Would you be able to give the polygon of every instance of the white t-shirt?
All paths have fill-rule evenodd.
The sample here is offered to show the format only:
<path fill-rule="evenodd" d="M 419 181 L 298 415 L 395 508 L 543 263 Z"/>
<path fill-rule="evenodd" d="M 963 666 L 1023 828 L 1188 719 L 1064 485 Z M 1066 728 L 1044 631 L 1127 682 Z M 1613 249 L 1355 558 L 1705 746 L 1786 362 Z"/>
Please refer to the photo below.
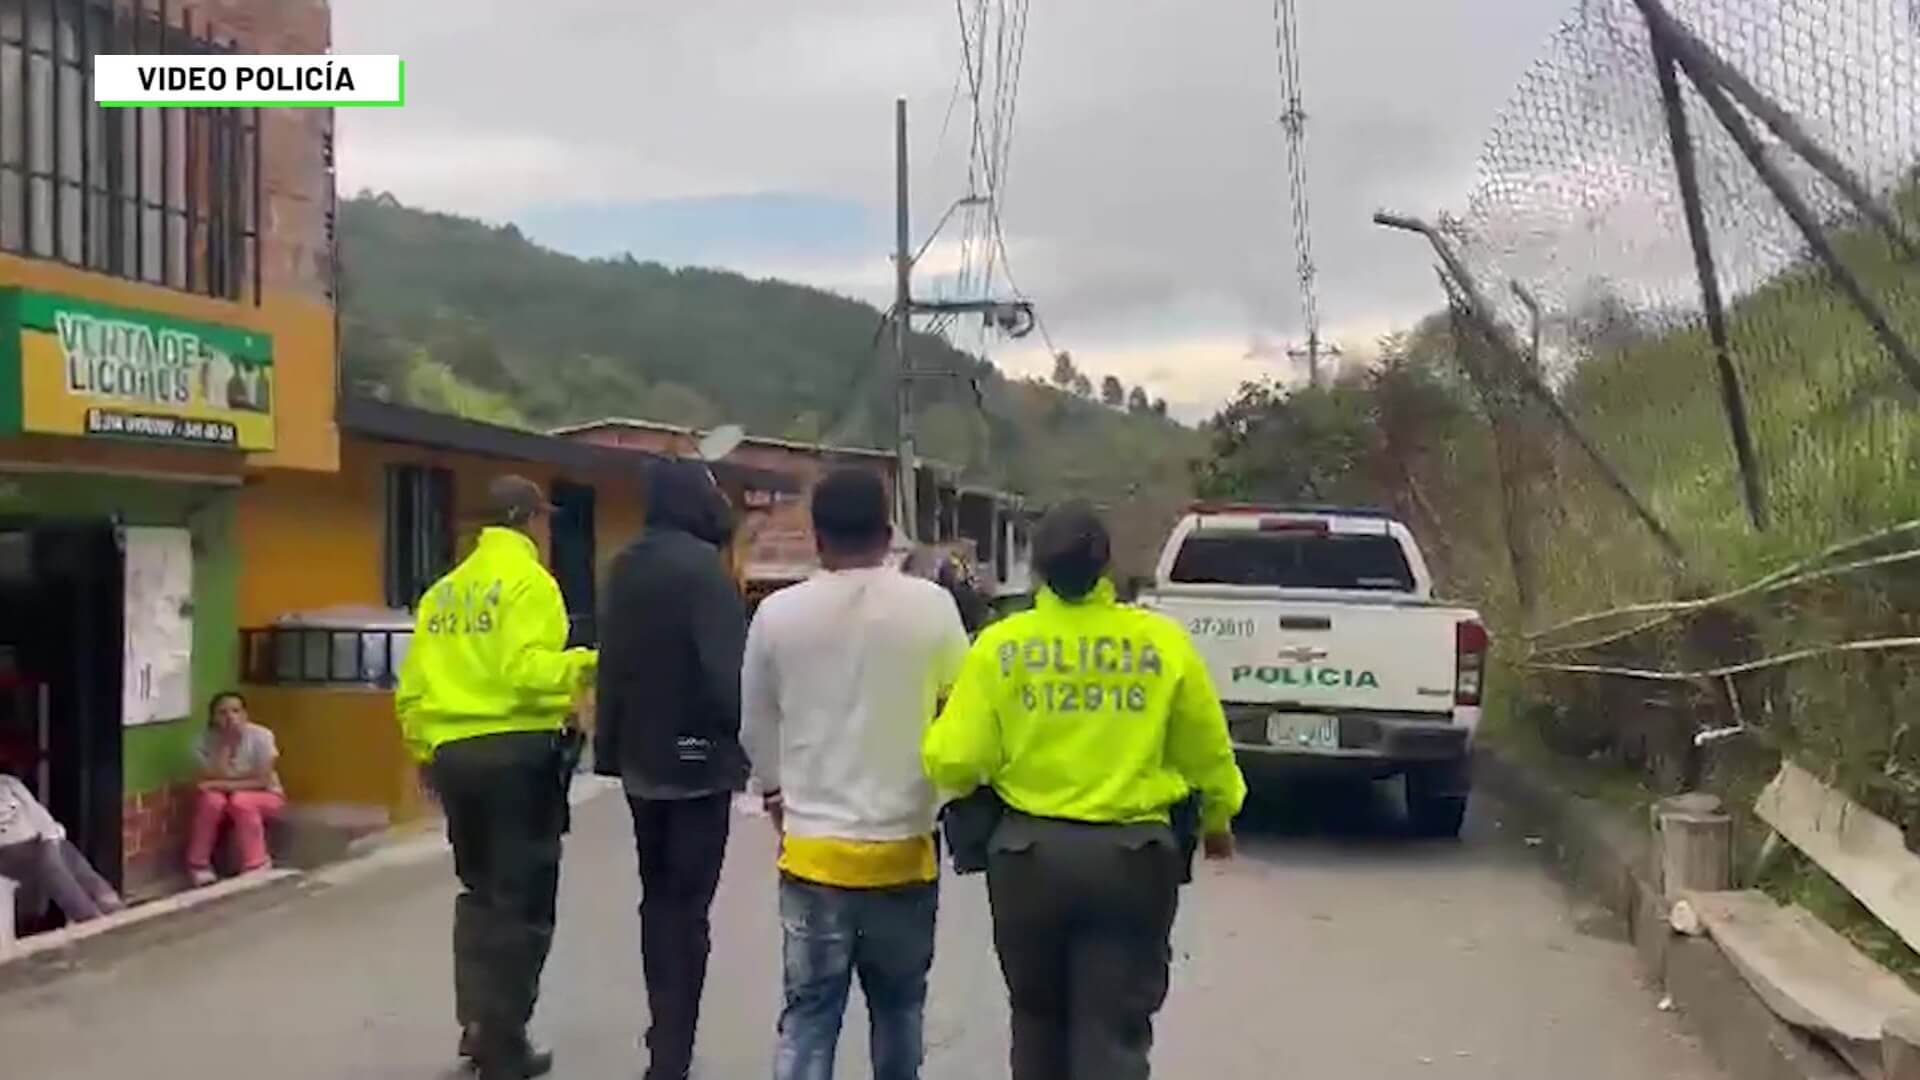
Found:
<path fill-rule="evenodd" d="M 938 585 L 886 567 L 827 572 L 773 594 L 761 603 L 747 636 L 742 683 L 742 740 L 761 786 L 782 790 L 787 830 L 795 835 L 860 840 L 902 840 L 932 831 L 937 798 L 921 767 L 921 741 L 943 695 L 956 681 L 970 644 L 950 595 Z"/>
<path fill-rule="evenodd" d="M 0 774 L 0 848 L 35 840 L 63 840 L 67 832 L 35 798 L 31 791 L 23 782 L 9 775 Z"/>

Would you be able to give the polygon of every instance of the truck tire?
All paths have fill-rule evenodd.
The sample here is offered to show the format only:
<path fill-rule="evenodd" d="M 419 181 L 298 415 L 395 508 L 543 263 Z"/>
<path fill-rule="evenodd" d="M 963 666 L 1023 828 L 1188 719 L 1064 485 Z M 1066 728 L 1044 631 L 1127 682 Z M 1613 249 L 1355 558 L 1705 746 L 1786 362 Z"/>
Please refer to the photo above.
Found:
<path fill-rule="evenodd" d="M 1457 838 L 1461 832 L 1469 801 L 1468 789 L 1463 778 L 1453 769 L 1414 768 L 1405 773 L 1405 793 L 1410 825 L 1418 836 L 1440 839 Z"/>

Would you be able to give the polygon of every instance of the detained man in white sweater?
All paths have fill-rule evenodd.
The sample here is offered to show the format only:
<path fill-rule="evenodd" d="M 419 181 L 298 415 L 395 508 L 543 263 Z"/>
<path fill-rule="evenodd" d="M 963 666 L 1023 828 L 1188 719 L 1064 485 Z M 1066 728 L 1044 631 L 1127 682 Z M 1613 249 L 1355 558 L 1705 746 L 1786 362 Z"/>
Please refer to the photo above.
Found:
<path fill-rule="evenodd" d="M 875 1080 L 916 1080 L 924 1056 L 923 1014 L 934 949 L 938 871 L 934 838 L 936 796 L 922 769 L 919 746 L 943 696 L 957 678 L 970 645 L 953 600 L 940 586 L 884 566 L 891 533 L 888 495 L 871 472 L 845 468 L 828 474 L 814 488 L 810 513 L 824 571 L 763 601 L 750 627 L 742 668 L 742 740 L 782 841 L 779 861 L 785 992 L 774 1071 L 775 1080 L 829 1080 L 851 982 L 857 975 L 868 1006 Z"/>

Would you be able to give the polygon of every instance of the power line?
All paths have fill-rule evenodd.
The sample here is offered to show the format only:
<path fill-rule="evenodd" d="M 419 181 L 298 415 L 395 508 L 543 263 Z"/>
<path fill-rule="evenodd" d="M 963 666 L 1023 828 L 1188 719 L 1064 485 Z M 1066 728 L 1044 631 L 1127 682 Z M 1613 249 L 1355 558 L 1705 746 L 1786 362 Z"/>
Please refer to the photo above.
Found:
<path fill-rule="evenodd" d="M 959 223 L 960 265 L 953 279 L 957 297 L 964 300 L 992 294 L 997 275 L 1004 278 L 1010 291 L 1022 302 L 1030 300 L 1012 273 L 1004 226 L 1004 210 L 1019 111 L 1019 97 L 1030 18 L 1031 0 L 955 0 L 954 9 L 961 40 L 961 70 L 972 114 L 967 176 L 969 197 L 980 196 L 985 209 L 970 204 Z M 952 337 L 959 327 L 956 314 L 942 314 L 935 317 L 925 332 Z M 1038 330 L 1051 356 L 1060 351 L 1042 315 L 1035 311 L 1032 326 Z M 993 328 L 990 321 L 981 325 L 978 353 L 985 357 Z"/>
<path fill-rule="evenodd" d="M 1030 9 L 1030 0 L 974 0 L 971 18 L 967 0 L 956 0 L 955 9 L 961 33 L 963 66 L 968 73 L 974 135 L 968 169 L 970 193 L 986 195 L 989 209 L 983 214 L 969 213 L 962 226 L 961 261 L 957 284 L 962 294 L 991 293 L 995 269 L 995 240 L 1006 195 Z"/>
<path fill-rule="evenodd" d="M 1032 298 L 1022 290 L 1012 273 L 1004 231 L 995 220 L 995 232 L 1002 270 L 1006 277 L 1009 288 L 1016 297 L 1022 300 L 1028 300 Z M 1035 307 L 1035 326 L 1039 331 L 1051 357 L 1058 355 L 1059 351 L 1052 339 L 1040 309 Z"/>

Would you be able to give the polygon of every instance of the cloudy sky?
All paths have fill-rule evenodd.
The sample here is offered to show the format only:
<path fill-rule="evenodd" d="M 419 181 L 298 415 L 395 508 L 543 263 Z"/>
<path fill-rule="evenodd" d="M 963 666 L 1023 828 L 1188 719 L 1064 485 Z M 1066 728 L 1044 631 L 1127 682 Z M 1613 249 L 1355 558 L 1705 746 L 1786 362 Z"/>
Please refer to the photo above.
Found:
<path fill-rule="evenodd" d="M 962 57 L 958 18 L 948 0 L 703 0 L 688 4 L 610 0 L 334 0 L 337 52 L 403 54 L 411 83 L 405 110 L 342 112 L 342 190 L 389 190 L 407 203 L 519 224 L 538 240 L 581 254 L 618 253 L 799 280 L 882 303 L 890 297 L 893 98 L 910 101 L 916 241 L 966 189 L 966 101 L 946 124 Z M 1286 373 L 1268 354 L 1301 335 L 1278 95 L 1271 0 L 1038 0 L 1032 2 L 1011 163 L 1000 206 L 1016 281 L 1041 306 L 1050 336 L 1092 373 L 1146 383 L 1186 415 L 1205 414 L 1245 378 Z M 1568 6 L 1555 0 L 1301 0 L 1301 29 L 1320 307 L 1329 336 L 1357 350 L 1436 305 L 1434 278 L 1419 242 L 1375 229 L 1367 219 L 1380 206 L 1427 214 L 1464 203 L 1485 130 Z M 1037 336 L 994 345 L 993 358 L 1016 372 L 1045 368 Z M 924 266 L 929 276 L 955 263 L 952 244 L 935 243 Z"/>

